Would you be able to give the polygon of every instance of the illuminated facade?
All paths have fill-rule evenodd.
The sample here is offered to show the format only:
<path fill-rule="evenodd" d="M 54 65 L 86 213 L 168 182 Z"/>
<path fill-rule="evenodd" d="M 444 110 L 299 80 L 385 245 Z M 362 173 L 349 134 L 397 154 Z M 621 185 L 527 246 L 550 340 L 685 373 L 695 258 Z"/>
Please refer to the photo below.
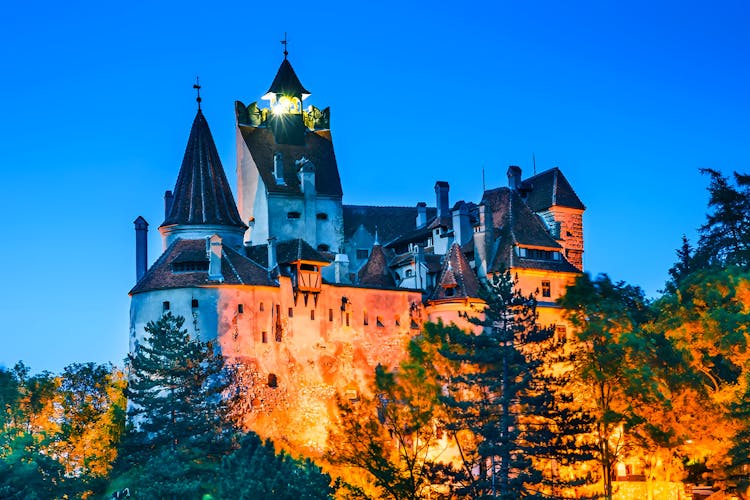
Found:
<path fill-rule="evenodd" d="M 165 252 L 148 268 L 145 253 L 146 220 L 136 219 L 138 282 L 131 292 L 130 349 L 143 337 L 145 325 L 167 311 L 186 317 L 188 332 L 205 340 L 217 340 L 225 357 L 242 362 L 247 383 L 247 426 L 297 452 L 316 455 L 324 451 L 328 427 L 334 415 L 336 394 L 353 399 L 368 388 L 377 363 L 392 366 L 403 357 L 405 344 L 427 320 L 453 322 L 469 328 L 463 313 L 480 310 L 479 288 L 488 275 L 510 267 L 525 292 L 536 292 L 540 305 L 540 323 L 564 327 L 553 302 L 582 268 L 583 241 L 582 224 L 583 205 L 562 173 L 556 168 L 522 181 L 519 167 L 508 168 L 509 186 L 487 190 L 478 203 L 459 201 L 450 206 L 448 182 L 435 182 L 435 207 L 421 202 L 412 207 L 345 205 L 332 139 L 329 108 L 302 107 L 309 95 L 285 57 L 267 94 L 268 107 L 236 102 L 237 173 L 238 201 L 236 205 L 206 121 L 199 107 L 174 190 L 165 194 L 165 221 L 160 227 Z"/>

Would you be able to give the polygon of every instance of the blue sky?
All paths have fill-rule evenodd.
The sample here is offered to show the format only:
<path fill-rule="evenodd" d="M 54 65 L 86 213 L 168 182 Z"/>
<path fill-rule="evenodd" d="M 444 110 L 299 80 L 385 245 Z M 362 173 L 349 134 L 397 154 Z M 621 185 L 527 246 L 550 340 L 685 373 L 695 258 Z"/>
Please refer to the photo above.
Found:
<path fill-rule="evenodd" d="M 5 278 L 0 304 L 1 332 L 0 364 L 10 365 L 21 358 L 35 370 L 57 370 L 75 361 L 120 362 L 127 351 L 128 290 L 134 285 L 134 219 L 141 214 L 150 222 L 150 260 L 162 250 L 157 228 L 163 219 L 163 192 L 173 187 L 195 111 L 193 80 L 200 74 L 204 109 L 232 185 L 235 165 L 233 100 L 255 101 L 266 91 L 283 56 L 280 41 L 288 31 L 290 60 L 316 107 L 331 106 L 333 137 L 347 203 L 412 205 L 419 201 L 434 203 L 433 182 L 443 179 L 451 184 L 451 201 L 480 199 L 483 167 L 489 188 L 504 184 L 507 165 L 516 164 L 531 175 L 533 154 L 539 171 L 559 165 L 587 207 L 585 268 L 642 286 L 653 297 L 662 286 L 683 232 L 692 238 L 704 218 L 707 195 L 699 168 L 711 167 L 727 173 L 750 170 L 749 8 L 745 2 L 403 2 L 286 2 L 264 5 L 247 2 L 162 2 L 158 5 L 99 2 L 18 2 L 5 8 L 0 40 L 2 118 L 0 127 L 2 177 L 0 198 L 5 236 L 0 252 Z"/>

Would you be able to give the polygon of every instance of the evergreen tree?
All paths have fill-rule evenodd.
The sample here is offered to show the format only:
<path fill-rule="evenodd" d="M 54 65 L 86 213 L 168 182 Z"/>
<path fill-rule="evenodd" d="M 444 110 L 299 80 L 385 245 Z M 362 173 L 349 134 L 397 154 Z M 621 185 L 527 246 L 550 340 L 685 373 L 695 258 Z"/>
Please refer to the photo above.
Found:
<path fill-rule="evenodd" d="M 523 296 L 515 287 L 509 272 L 494 276 L 489 283 L 484 318 L 476 322 L 483 327 L 481 333 L 464 332 L 454 327 L 432 329 L 439 353 L 449 364 L 443 371 L 444 383 L 442 401 L 446 408 L 445 427 L 453 436 L 463 459 L 463 473 L 456 478 L 465 485 L 458 493 L 475 498 L 545 498 L 555 493 L 554 478 L 542 471 L 544 460 L 556 459 L 565 464 L 590 458 L 583 443 L 579 454 L 569 445 L 578 441 L 588 429 L 586 414 L 572 404 L 572 398 L 568 398 L 569 406 L 566 410 L 552 389 L 553 371 L 551 366 L 545 366 L 545 349 L 551 346 L 553 330 L 537 327 L 536 302 L 532 296 Z"/>
<path fill-rule="evenodd" d="M 321 500 L 332 498 L 331 478 L 309 459 L 297 460 L 283 452 L 276 455 L 273 444 L 269 441 L 264 442 L 254 433 L 250 432 L 242 437 L 236 450 L 223 458 L 219 471 L 219 497 L 228 500 Z"/>
<path fill-rule="evenodd" d="M 127 484 L 136 495 L 141 487 L 155 497 L 168 498 L 181 495 L 195 495 L 210 489 L 220 457 L 228 451 L 231 427 L 226 418 L 228 404 L 222 395 L 229 382 L 229 376 L 220 353 L 215 351 L 212 344 L 192 339 L 183 328 L 184 318 L 167 313 L 155 322 L 149 322 L 145 328 L 146 336 L 129 357 L 129 383 L 126 392 L 130 405 L 128 411 L 129 423 L 121 457 L 121 470 L 133 469 L 137 473 L 128 475 L 134 483 Z M 169 481 L 159 481 L 158 476 L 162 471 Z M 171 468 L 172 472 L 164 471 L 165 466 Z"/>

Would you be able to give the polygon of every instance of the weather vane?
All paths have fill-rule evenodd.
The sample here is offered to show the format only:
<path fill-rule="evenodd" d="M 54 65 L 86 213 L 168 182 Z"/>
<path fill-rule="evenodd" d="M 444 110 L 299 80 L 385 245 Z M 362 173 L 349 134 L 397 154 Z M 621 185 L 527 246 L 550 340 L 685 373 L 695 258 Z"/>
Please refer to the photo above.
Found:
<path fill-rule="evenodd" d="M 201 110 L 201 102 L 202 100 L 200 96 L 200 92 L 201 86 L 199 83 L 199 78 L 200 77 L 196 76 L 196 82 L 193 86 L 193 87 L 197 92 L 197 96 L 196 101 L 198 104 L 198 110 Z"/>
<path fill-rule="evenodd" d="M 287 34 L 285 31 L 285 35 L 284 40 L 281 41 L 281 44 L 284 45 L 284 55 L 285 59 L 287 58 L 288 54 L 288 45 Z"/>

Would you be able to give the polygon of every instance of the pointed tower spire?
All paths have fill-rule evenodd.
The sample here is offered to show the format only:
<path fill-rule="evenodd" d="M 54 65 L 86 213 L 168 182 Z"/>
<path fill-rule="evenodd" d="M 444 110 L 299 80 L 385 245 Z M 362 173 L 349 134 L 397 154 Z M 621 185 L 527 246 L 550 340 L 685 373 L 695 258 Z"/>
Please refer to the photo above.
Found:
<path fill-rule="evenodd" d="M 247 227 L 241 220 L 211 133 L 201 109 L 199 108 L 193 123 L 182 163 L 173 193 L 173 198 L 169 212 L 159 229 L 165 239 L 165 246 L 169 245 L 173 239 L 180 238 L 194 239 L 220 234 L 228 244 L 239 247 L 242 243 L 242 235 Z"/>

